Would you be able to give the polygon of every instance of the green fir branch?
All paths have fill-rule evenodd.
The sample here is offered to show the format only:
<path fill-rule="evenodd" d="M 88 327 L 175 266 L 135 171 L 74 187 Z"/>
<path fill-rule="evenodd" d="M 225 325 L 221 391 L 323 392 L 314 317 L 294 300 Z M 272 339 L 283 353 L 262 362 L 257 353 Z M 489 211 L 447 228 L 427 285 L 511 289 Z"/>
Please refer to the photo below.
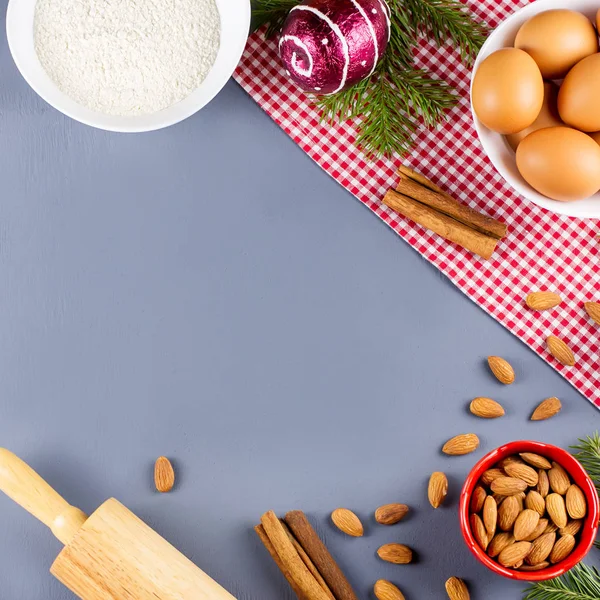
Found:
<path fill-rule="evenodd" d="M 390 0 L 397 10 L 401 10 L 400 5 L 404 6 L 410 17 L 411 22 L 417 31 L 434 40 L 438 46 L 443 46 L 450 42 L 459 50 L 462 59 L 467 65 L 471 64 L 485 41 L 489 32 L 486 25 L 475 20 L 462 3 L 458 0 Z"/>
<path fill-rule="evenodd" d="M 356 118 L 358 127 L 357 145 L 370 157 L 403 155 L 412 147 L 415 134 L 420 126 L 434 127 L 444 118 L 444 114 L 456 104 L 457 98 L 449 84 L 433 78 L 425 71 L 414 67 L 414 52 L 419 35 L 427 35 L 441 46 L 450 42 L 457 47 L 464 62 L 470 65 L 485 40 L 488 28 L 475 20 L 459 0 L 388 0 L 392 14 L 389 44 L 385 54 L 375 71 L 370 77 L 345 90 L 332 95 L 315 97 L 314 102 L 319 109 L 323 120 L 333 123 Z M 271 36 L 279 30 L 289 11 L 299 0 L 253 0 L 253 21 L 256 27 L 267 24 L 266 35 Z"/>
<path fill-rule="evenodd" d="M 531 585 L 525 592 L 524 600 L 598 600 L 600 597 L 600 573 L 596 568 L 580 563 L 564 575 L 560 577 Z"/>
<path fill-rule="evenodd" d="M 579 444 L 570 447 L 577 451 L 575 455 L 592 479 L 596 487 L 596 489 L 600 494 L 600 434 L 596 431 L 594 434 L 583 439 L 579 439 Z"/>
<path fill-rule="evenodd" d="M 449 85 L 444 81 L 432 79 L 425 71 L 406 66 L 403 62 L 403 58 L 393 53 L 387 53 L 382 60 L 380 67 L 371 78 L 360 82 L 348 89 L 337 94 L 317 98 L 316 103 L 321 111 L 322 118 L 330 122 L 342 121 L 348 119 L 358 118 L 358 134 L 357 143 L 371 158 L 381 155 L 405 154 L 412 147 L 415 134 L 421 123 L 432 128 L 456 102 L 456 97 Z"/>
<path fill-rule="evenodd" d="M 268 23 L 266 31 L 265 37 L 270 38 L 280 30 L 282 25 L 290 10 L 300 2 L 297 0 L 252 0 L 252 30 L 254 31 Z"/>

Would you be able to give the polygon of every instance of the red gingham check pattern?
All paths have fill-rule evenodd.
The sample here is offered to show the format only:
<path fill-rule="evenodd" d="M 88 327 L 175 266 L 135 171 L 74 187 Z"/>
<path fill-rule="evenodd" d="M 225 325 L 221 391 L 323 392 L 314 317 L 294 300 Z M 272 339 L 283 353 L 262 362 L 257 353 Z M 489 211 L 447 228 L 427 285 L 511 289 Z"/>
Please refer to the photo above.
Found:
<path fill-rule="evenodd" d="M 452 48 L 440 49 L 422 39 L 415 62 L 455 86 L 461 96 L 459 104 L 448 116 L 447 121 L 434 131 L 423 130 L 418 134 L 411 156 L 405 162 L 428 176 L 462 201 L 487 214 L 501 219 L 509 225 L 509 236 L 500 243 L 492 260 L 486 262 L 398 215 L 380 203 L 380 199 L 397 180 L 396 172 L 399 161 L 385 160 L 369 163 L 355 145 L 356 132 L 352 122 L 332 126 L 322 123 L 307 97 L 287 78 L 278 60 L 275 41 L 265 42 L 259 34 L 253 34 L 234 78 L 251 96 L 294 140 L 311 158 L 384 221 L 409 244 L 448 277 L 469 297 L 529 346 L 577 388 L 584 395 L 600 409 L 600 328 L 589 319 L 583 307 L 585 301 L 600 300 L 600 240 L 596 221 L 557 216 L 521 199 L 505 184 L 484 155 L 471 121 L 468 97 L 470 74 Z M 525 2 L 521 0 L 467 0 L 467 6 L 493 28 Z M 563 297 L 563 304 L 551 311 L 535 313 L 523 306 L 526 294 L 539 289 L 558 291 Z M 574 368 L 561 366 L 547 352 L 545 340 L 551 333 L 567 340 L 578 358 Z"/>

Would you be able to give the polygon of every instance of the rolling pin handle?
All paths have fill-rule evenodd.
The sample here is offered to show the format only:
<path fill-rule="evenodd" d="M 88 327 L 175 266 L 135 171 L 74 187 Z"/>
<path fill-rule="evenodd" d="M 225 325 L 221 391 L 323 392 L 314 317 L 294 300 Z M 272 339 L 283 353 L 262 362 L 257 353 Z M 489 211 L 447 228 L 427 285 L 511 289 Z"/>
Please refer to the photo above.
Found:
<path fill-rule="evenodd" d="M 0 448 L 0 490 L 47 526 L 63 544 L 68 545 L 74 536 L 88 518 L 80 509 L 70 505 L 32 469 L 24 462 L 10 451 Z"/>
<path fill-rule="evenodd" d="M 86 514 L 77 507 L 69 506 L 66 510 L 55 518 L 50 528 L 52 532 L 58 540 L 62 542 L 65 546 L 69 545 L 74 536 L 80 529 L 88 518 Z"/>

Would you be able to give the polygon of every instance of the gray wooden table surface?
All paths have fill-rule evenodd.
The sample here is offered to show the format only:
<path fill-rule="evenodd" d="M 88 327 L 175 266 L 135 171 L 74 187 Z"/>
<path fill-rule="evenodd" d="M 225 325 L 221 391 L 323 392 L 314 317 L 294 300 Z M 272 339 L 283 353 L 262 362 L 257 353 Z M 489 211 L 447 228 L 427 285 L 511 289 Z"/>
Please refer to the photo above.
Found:
<path fill-rule="evenodd" d="M 24 457 L 73 503 L 90 512 L 109 496 L 118 497 L 242 600 L 288 600 L 292 594 L 251 531 L 263 511 L 303 509 L 311 516 L 362 598 L 370 598 L 372 583 L 381 576 L 397 582 L 409 599 L 444 598 L 443 582 L 453 574 L 470 580 L 474 599 L 501 600 L 520 597 L 522 586 L 498 578 L 476 563 L 461 542 L 455 504 L 463 478 L 477 457 L 505 441 L 526 437 L 566 445 L 597 428 L 597 411 L 521 343 L 482 312 L 306 157 L 232 81 L 203 112 L 168 130 L 139 136 L 99 132 L 63 117 L 37 97 L 17 73 L 2 34 L 0 58 L 0 443 Z M 0 497 L 0 597 L 4 600 L 67 600 L 72 597 L 47 571 L 60 546 L 48 531 L 5 497 Z M 338 506 L 349 506 L 365 519 L 368 534 L 363 539 L 346 539 L 328 524 L 328 514 Z M 151 472 L 154 459 L 163 453 L 174 460 L 180 481 L 172 495 L 154 493 Z M 452 459 L 440 455 L 441 443 L 454 434 L 471 431 L 479 433 L 483 446 L 475 455 Z M 489 395 L 506 404 L 508 415 L 502 420 L 484 423 L 467 414 L 466 403 L 476 395 Z M 431 470 L 447 471 L 451 487 L 448 506 L 434 512 L 426 503 L 426 483 Z M 419 553 L 416 565 L 385 565 L 374 555 L 378 545 L 393 541 L 408 543 Z M 375 525 L 371 514 L 379 504 L 402 501 L 414 508 L 410 518 L 391 529 Z M 508 389 L 491 379 L 483 361 L 488 354 L 501 354 L 514 363 L 519 381 Z M 555 420 L 533 425 L 526 420 L 535 403 L 552 394 L 561 397 L 566 408 Z"/>

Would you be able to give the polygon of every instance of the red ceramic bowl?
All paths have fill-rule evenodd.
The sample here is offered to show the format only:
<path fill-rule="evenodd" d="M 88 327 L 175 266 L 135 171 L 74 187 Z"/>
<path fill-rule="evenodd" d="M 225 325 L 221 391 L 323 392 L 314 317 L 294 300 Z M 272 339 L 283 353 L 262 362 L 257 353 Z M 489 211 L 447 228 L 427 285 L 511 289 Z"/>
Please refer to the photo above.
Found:
<path fill-rule="evenodd" d="M 460 498 L 459 513 L 460 525 L 465 542 L 475 557 L 493 572 L 514 580 L 531 581 L 541 581 L 551 579 L 564 574 L 582 560 L 591 548 L 596 537 L 600 512 L 598 496 L 592 481 L 580 463 L 568 452 L 558 447 L 539 442 L 529 441 L 516 441 L 504 445 L 486 455 L 475 465 L 465 481 Z M 487 555 L 476 542 L 469 525 L 469 510 L 472 492 L 484 472 L 504 458 L 521 452 L 529 452 L 536 453 L 558 463 L 567 471 L 573 482 L 579 486 L 585 495 L 587 502 L 588 512 L 579 535 L 578 543 L 571 554 L 564 560 L 543 570 L 531 572 L 518 571 L 504 567 Z"/>

